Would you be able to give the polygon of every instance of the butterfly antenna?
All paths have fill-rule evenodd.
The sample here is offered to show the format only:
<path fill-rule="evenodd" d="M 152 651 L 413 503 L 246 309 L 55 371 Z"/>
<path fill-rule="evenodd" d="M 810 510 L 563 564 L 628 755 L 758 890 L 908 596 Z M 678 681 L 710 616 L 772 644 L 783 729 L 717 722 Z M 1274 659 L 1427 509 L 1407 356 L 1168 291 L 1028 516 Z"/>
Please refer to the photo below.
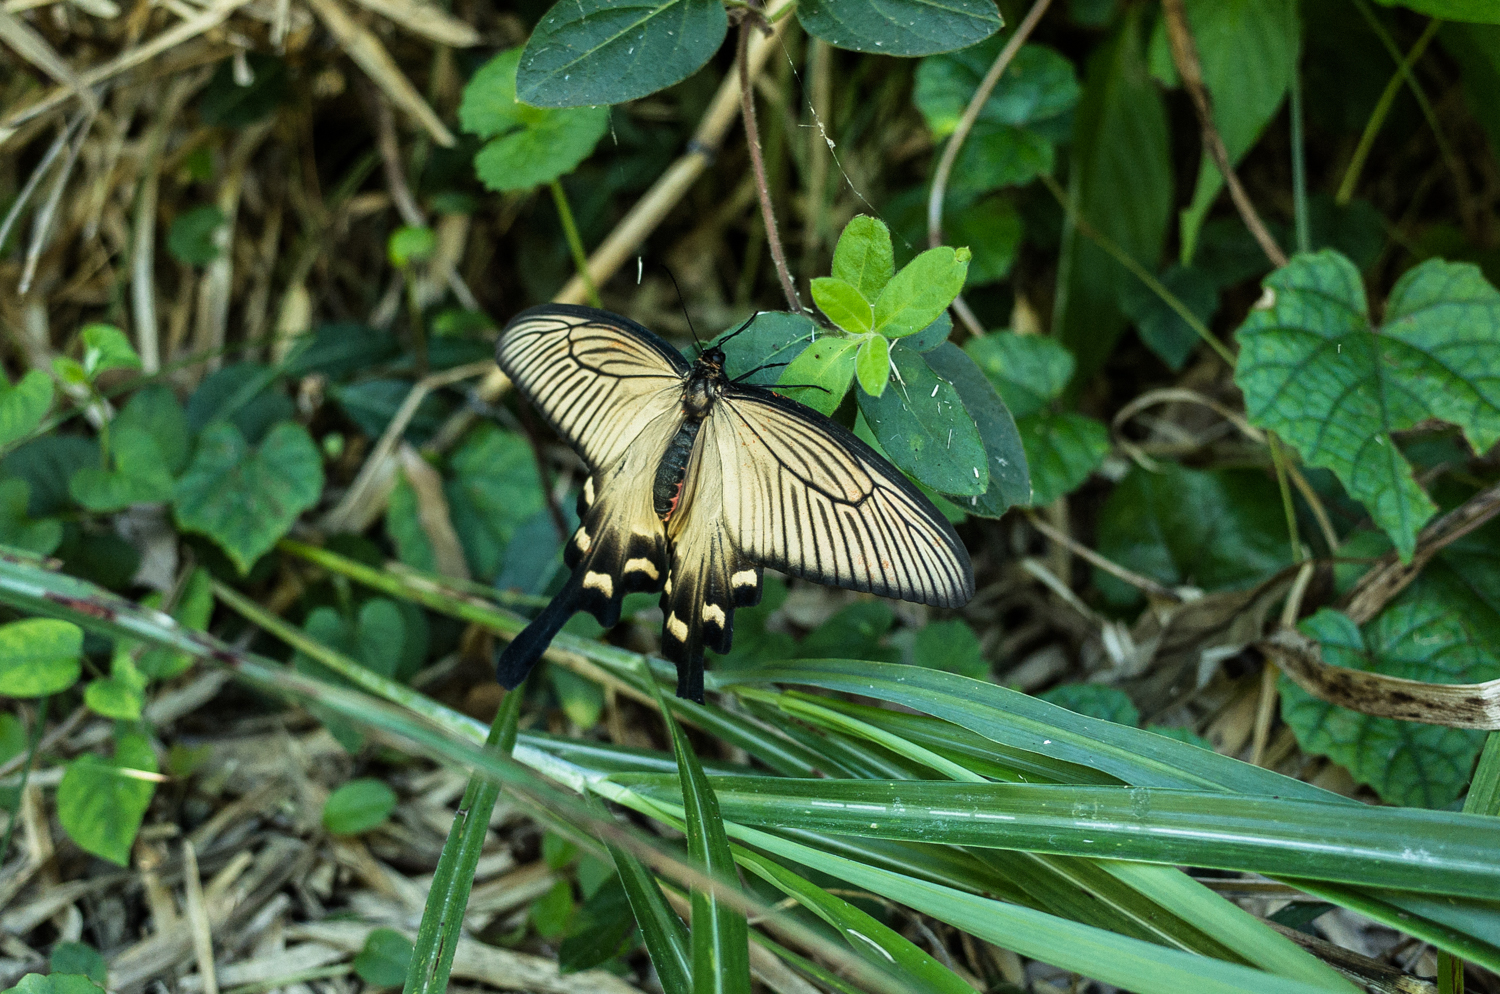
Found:
<path fill-rule="evenodd" d="M 743 323 L 734 331 L 719 340 L 718 345 L 721 349 L 724 344 L 749 328 L 762 312 L 757 310 Z"/>
<path fill-rule="evenodd" d="M 679 303 L 700 354 L 704 349 L 703 343 L 694 327 L 682 293 L 673 273 L 664 263 L 658 263 L 661 269 L 666 272 L 676 291 L 679 298 Z"/>
<path fill-rule="evenodd" d="M 733 382 L 738 383 L 763 370 L 782 367 L 789 365 L 789 362 L 779 362 L 762 364 L 735 378 Z"/>

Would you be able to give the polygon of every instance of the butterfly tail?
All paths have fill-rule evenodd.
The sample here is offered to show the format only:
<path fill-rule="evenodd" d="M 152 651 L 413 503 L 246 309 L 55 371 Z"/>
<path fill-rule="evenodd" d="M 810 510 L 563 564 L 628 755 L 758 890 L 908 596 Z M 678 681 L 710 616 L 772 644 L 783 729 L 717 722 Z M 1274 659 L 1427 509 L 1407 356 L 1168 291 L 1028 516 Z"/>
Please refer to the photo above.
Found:
<path fill-rule="evenodd" d="M 525 679 L 569 618 L 579 609 L 577 601 L 580 587 L 576 571 L 564 587 L 528 625 L 498 655 L 496 661 L 496 680 L 508 690 L 513 689 Z"/>

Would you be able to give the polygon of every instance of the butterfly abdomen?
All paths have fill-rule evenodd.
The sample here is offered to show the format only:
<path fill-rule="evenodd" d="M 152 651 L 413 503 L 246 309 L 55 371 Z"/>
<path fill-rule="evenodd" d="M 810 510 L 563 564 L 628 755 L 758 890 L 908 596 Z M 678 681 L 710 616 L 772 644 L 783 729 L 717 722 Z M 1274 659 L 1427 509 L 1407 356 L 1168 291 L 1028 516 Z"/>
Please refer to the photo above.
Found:
<path fill-rule="evenodd" d="M 670 442 L 658 467 L 653 487 L 653 506 L 658 517 L 664 522 L 670 519 L 679 503 L 688 466 L 697 436 L 702 423 L 700 419 L 689 419 L 684 422 Z"/>

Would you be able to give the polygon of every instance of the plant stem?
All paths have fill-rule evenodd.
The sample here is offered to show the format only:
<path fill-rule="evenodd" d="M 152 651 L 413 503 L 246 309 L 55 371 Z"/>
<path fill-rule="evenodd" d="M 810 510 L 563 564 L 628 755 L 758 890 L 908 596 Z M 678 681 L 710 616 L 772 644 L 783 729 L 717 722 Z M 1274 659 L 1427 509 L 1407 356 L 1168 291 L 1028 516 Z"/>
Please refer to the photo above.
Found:
<path fill-rule="evenodd" d="M 589 303 L 596 308 L 602 308 L 601 298 L 589 272 L 588 261 L 568 200 L 559 180 L 555 179 L 549 184 L 556 207 L 574 262 L 577 273 L 583 282 Z"/>
<path fill-rule="evenodd" d="M 1412 47 L 1386 86 L 1370 116 L 1335 197 L 1335 202 L 1340 206 L 1346 205 L 1352 198 L 1365 162 L 1372 148 L 1373 143 L 1410 68 L 1420 58 L 1442 24 L 1441 20 L 1433 19 Z"/>
<path fill-rule="evenodd" d="M 1267 439 L 1277 479 L 1287 523 L 1292 561 L 1304 559 L 1304 550 L 1299 540 L 1295 509 L 1289 481 L 1286 455 L 1275 433 L 1267 431 Z"/>
<path fill-rule="evenodd" d="M 0 866 L 5 862 L 15 829 L 21 818 L 21 811 L 25 801 L 25 794 L 30 773 L 34 765 L 35 757 L 41 738 L 50 699 L 50 695 L 40 699 L 35 723 L 29 738 L 25 762 L 22 768 L 17 797 L 17 808 L 10 815 L 4 837 L 0 842 Z"/>
<path fill-rule="evenodd" d="M 752 29 L 750 19 L 741 22 L 736 60 L 739 74 L 742 117 L 769 249 L 790 310 L 795 313 L 805 313 L 788 267 L 778 230 L 770 195 L 763 158 L 748 62 L 749 34 Z"/>
<path fill-rule="evenodd" d="M 1307 194 L 1303 101 L 1299 66 L 1294 72 L 1289 88 L 1289 104 L 1293 205 L 1296 252 L 1303 253 L 1311 251 L 1311 241 Z"/>

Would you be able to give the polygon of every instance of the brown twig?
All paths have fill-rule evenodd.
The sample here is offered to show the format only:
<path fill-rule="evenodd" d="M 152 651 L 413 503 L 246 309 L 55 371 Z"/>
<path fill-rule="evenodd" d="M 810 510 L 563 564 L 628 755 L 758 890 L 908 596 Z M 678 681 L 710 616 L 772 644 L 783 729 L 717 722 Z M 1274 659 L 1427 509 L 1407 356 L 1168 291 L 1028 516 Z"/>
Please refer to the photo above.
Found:
<path fill-rule="evenodd" d="M 1064 546 L 1093 565 L 1149 595 L 1171 602 L 1179 603 L 1183 600 L 1180 594 L 1156 581 L 1121 566 L 1084 545 L 1054 526 L 1046 522 L 1034 511 L 1028 511 L 1027 516 L 1028 522 L 1044 536 Z"/>
<path fill-rule="evenodd" d="M 1494 485 L 1476 494 L 1457 508 L 1428 525 L 1419 535 L 1417 548 L 1409 564 L 1402 564 L 1393 553 L 1389 554 L 1363 576 L 1345 598 L 1343 610 L 1356 624 L 1362 625 L 1376 616 L 1388 602 L 1416 578 L 1422 569 L 1441 549 L 1483 525 L 1500 513 L 1500 485 Z"/>
<path fill-rule="evenodd" d="M 995 86 L 1050 4 L 1052 0 L 1035 0 L 1030 10 L 984 76 L 945 146 L 934 174 L 928 201 L 928 241 L 930 247 L 939 247 L 943 241 L 941 222 L 946 187 L 958 154 Z M 951 307 L 969 332 L 977 337 L 985 335 L 982 325 L 960 296 Z"/>
<path fill-rule="evenodd" d="M 1287 257 L 1261 220 L 1233 168 L 1225 145 L 1214 123 L 1211 97 L 1203 81 L 1201 67 L 1195 43 L 1188 25 L 1182 0 L 1161 0 L 1172 57 L 1178 73 L 1192 101 L 1202 127 L 1204 146 L 1224 179 L 1234 203 L 1244 222 L 1269 260 L 1278 268 L 1287 264 Z"/>
<path fill-rule="evenodd" d="M 739 76 L 742 118 L 769 250 L 790 309 L 800 315 L 804 310 L 786 260 L 775 217 L 765 170 L 749 69 L 748 51 L 752 20 L 746 17 L 740 25 L 736 63 Z"/>

